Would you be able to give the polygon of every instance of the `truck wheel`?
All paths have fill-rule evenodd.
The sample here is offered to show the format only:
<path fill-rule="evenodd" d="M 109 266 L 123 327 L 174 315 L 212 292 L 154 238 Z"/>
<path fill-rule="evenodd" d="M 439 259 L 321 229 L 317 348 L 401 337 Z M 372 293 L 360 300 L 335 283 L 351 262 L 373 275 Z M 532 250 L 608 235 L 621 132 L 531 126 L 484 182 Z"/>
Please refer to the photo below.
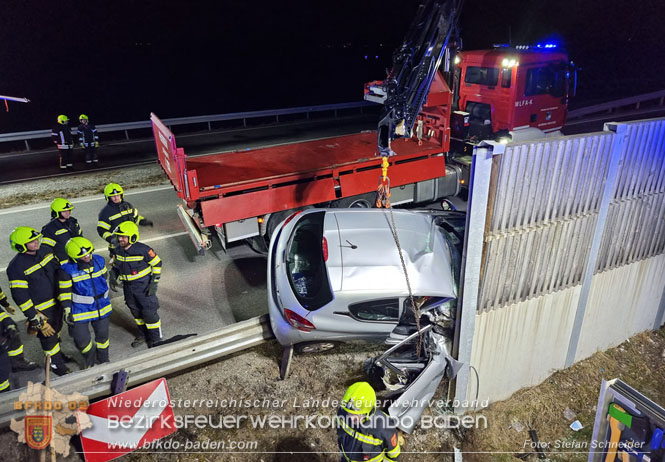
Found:
<path fill-rule="evenodd" d="M 331 205 L 331 207 L 336 208 L 372 208 L 375 198 L 374 192 L 360 195 L 344 198 L 334 201 Z"/>
<path fill-rule="evenodd" d="M 312 342 L 307 342 L 301 343 L 294 345 L 295 352 L 302 354 L 306 354 L 319 353 L 331 350 L 337 346 L 337 342 L 329 341 L 321 341 L 317 342 L 316 341 Z"/>
<path fill-rule="evenodd" d="M 246 239 L 247 243 L 252 250 L 257 253 L 263 255 L 267 255 L 268 251 L 268 245 L 265 240 L 264 236 L 255 236 L 250 238 Z"/>

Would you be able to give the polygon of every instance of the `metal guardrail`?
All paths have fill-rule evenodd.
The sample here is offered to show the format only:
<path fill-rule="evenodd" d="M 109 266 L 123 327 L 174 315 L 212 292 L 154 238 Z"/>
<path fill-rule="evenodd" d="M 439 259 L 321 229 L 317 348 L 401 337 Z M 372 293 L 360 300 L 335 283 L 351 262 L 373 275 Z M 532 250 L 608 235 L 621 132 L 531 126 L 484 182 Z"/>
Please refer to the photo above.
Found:
<path fill-rule="evenodd" d="M 567 120 L 577 119 L 584 116 L 602 112 L 611 113 L 617 109 L 629 106 L 635 106 L 635 109 L 640 109 L 640 104 L 651 101 L 658 100 L 657 106 L 664 106 L 665 100 L 665 90 L 660 91 L 624 98 L 596 105 L 576 109 L 568 112 Z"/>
<path fill-rule="evenodd" d="M 336 118 L 337 111 L 347 109 L 360 109 L 362 114 L 362 108 L 377 106 L 372 103 L 362 101 L 360 102 L 342 103 L 267 110 L 187 117 L 166 119 L 161 120 L 169 127 L 179 125 L 202 124 L 207 123 L 208 131 L 212 130 L 211 122 L 242 120 L 245 128 L 249 119 L 275 117 L 278 123 L 280 116 L 298 114 L 305 114 L 308 120 L 310 113 L 317 112 L 333 111 Z M 0 142 L 24 141 L 27 149 L 31 149 L 27 140 L 49 138 L 51 134 L 51 129 L 9 133 L 0 133 Z M 129 130 L 152 128 L 150 120 L 130 122 L 96 125 L 98 132 L 120 132 L 124 131 L 126 139 L 129 140 Z"/>
<path fill-rule="evenodd" d="M 236 323 L 211 333 L 196 336 L 148 350 L 142 353 L 133 355 L 122 360 L 104 364 L 51 379 L 51 387 L 64 395 L 77 392 L 87 396 L 91 400 L 110 395 L 113 374 L 123 368 L 128 374 L 127 386 L 134 386 L 258 345 L 273 338 L 267 314 L 259 317 Z M 19 419 L 25 416 L 25 412 L 21 410 L 14 410 L 14 404 L 27 388 L 21 388 L 0 395 L 0 426 L 5 426 L 14 418 Z"/>

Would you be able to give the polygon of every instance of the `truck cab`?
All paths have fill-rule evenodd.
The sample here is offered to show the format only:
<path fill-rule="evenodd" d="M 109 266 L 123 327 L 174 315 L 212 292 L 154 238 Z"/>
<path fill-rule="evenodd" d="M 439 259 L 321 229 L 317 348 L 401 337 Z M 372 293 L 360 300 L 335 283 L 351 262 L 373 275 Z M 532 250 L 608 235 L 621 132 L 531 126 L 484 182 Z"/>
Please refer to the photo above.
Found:
<path fill-rule="evenodd" d="M 454 85 L 457 107 L 467 120 L 468 134 L 453 133 L 452 137 L 463 138 L 492 139 L 511 131 L 532 127 L 547 133 L 561 129 L 565 122 L 568 100 L 575 87 L 570 81 L 574 72 L 568 60 L 567 54 L 553 45 L 545 45 L 514 47 L 498 47 L 490 50 L 464 51 L 457 54 Z"/>

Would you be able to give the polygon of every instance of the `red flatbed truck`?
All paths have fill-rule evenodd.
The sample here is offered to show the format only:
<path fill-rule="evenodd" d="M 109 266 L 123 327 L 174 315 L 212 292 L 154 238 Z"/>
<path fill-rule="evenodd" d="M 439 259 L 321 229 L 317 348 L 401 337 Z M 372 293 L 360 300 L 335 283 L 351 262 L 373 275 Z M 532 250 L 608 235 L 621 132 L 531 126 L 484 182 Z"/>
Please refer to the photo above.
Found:
<path fill-rule="evenodd" d="M 178 213 L 198 251 L 202 253 L 211 246 L 211 233 L 217 234 L 224 248 L 232 242 L 250 238 L 251 244 L 260 246 L 282 220 L 298 209 L 309 206 L 340 207 L 372 207 L 381 171 L 380 157 L 376 156 L 376 132 L 364 133 L 294 143 L 272 147 L 206 155 L 188 158 L 182 148 L 177 147 L 175 136 L 153 113 L 151 118 L 159 161 L 184 204 L 178 207 Z M 431 202 L 444 197 L 456 195 L 459 191 L 458 168 L 446 166 L 444 150 L 440 142 L 433 139 L 418 143 L 408 139 L 399 139 L 391 146 L 397 155 L 389 157 L 392 204 Z"/>

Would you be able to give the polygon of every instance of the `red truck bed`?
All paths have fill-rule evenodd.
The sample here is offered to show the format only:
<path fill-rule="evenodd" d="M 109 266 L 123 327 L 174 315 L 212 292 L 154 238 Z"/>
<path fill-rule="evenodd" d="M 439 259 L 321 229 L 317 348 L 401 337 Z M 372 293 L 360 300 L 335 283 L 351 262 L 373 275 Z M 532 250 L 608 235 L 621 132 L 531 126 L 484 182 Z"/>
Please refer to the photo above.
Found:
<path fill-rule="evenodd" d="M 182 148 L 177 148 L 173 135 L 153 113 L 152 119 L 159 160 L 179 195 L 192 208 L 200 204 L 204 226 L 229 222 L 308 205 L 320 203 L 376 190 L 380 174 L 380 157 L 375 156 L 377 141 L 375 132 L 357 134 L 289 144 L 252 150 L 223 153 L 187 158 Z M 392 148 L 398 155 L 389 158 L 391 165 L 388 172 L 392 187 L 438 177 L 445 176 L 445 164 L 440 145 L 424 141 L 422 145 L 403 139 L 393 143 Z"/>

